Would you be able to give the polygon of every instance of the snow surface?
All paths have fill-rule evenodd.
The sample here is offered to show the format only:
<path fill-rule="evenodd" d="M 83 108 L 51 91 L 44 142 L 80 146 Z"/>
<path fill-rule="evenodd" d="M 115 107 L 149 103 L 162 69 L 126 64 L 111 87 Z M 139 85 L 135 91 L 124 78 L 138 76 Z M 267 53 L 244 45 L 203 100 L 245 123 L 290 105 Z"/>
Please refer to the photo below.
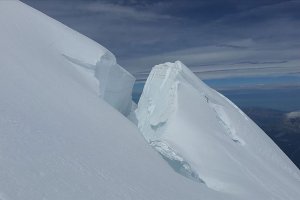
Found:
<path fill-rule="evenodd" d="M 209 87 L 201 81 L 181 62 L 158 64 L 153 68 L 146 82 L 136 113 L 139 128 L 148 142 L 164 157 L 175 170 L 188 178 L 198 181 L 212 189 L 237 196 L 241 199 L 298 199 L 300 195 L 300 174 L 298 169 L 289 159 L 259 127 L 228 99 Z"/>
<path fill-rule="evenodd" d="M 168 165 L 145 141 L 135 125 L 99 97 L 99 87 L 93 71 L 87 70 L 81 66 L 95 66 L 108 51 L 98 44 L 37 11 L 18 1 L 11 0 L 7 1 L 1 0 L 0 5 L 0 157 L 0 200 L 34 200 L 51 199 L 64 200 L 120 199 L 124 200 L 129 199 L 232 199 L 229 195 L 215 192 L 175 173 Z"/>
<path fill-rule="evenodd" d="M 75 72 L 74 67 L 87 77 L 83 79 L 77 77 L 77 81 L 84 87 L 88 87 L 90 90 L 97 91 L 98 95 L 100 96 L 121 112 L 126 115 L 131 108 L 131 98 L 132 88 L 135 80 L 133 76 L 126 71 L 117 64 L 115 56 L 102 46 L 56 21 L 32 9 L 27 8 L 21 3 L 14 0 L 0 1 L 1 4 L 0 11 L 1 16 L 0 20 L 1 34 L 1 52 L 3 58 L 5 55 L 7 60 L 10 55 L 12 62 L 21 62 L 22 65 L 28 65 L 29 62 L 34 62 L 42 67 L 46 68 L 38 62 L 37 58 L 44 59 L 44 64 L 50 59 L 49 65 L 56 65 L 60 69 L 60 63 L 64 63 L 69 62 L 68 67 L 71 74 Z M 57 57 L 53 62 L 49 57 Z"/>
<path fill-rule="evenodd" d="M 189 199 L 225 200 L 244 199 L 297 199 L 299 195 L 299 171 L 274 143 L 245 115 L 228 100 L 204 84 L 180 62 L 163 64 L 155 67 L 147 82 L 135 116 L 132 112 L 137 105 L 131 103 L 131 90 L 134 79 L 128 72 L 118 65 L 115 56 L 102 46 L 17 0 L 0 0 L 0 192 L 0 200 L 83 199 L 107 199 L 111 200 L 142 199 L 176 200 Z M 143 139 L 140 131 L 131 120 L 137 123 L 150 145 Z"/>

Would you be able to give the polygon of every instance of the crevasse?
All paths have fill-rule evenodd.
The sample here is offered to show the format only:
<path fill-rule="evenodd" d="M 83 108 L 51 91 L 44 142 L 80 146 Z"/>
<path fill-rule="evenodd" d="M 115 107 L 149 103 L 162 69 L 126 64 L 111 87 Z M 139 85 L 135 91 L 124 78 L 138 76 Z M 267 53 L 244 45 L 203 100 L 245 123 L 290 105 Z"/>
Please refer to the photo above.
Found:
<path fill-rule="evenodd" d="M 102 98 L 126 116 L 130 114 L 131 109 L 132 105 L 132 90 L 135 80 L 135 79 L 132 75 L 119 65 L 116 62 L 115 56 L 109 52 L 103 55 L 96 65 L 95 72 L 95 76 L 99 82 L 99 96 Z"/>
<path fill-rule="evenodd" d="M 131 113 L 132 106 L 132 90 L 135 80 L 135 78 L 127 71 L 118 64 L 114 55 L 109 51 L 107 49 L 95 64 L 89 64 L 84 62 L 80 60 L 75 59 L 69 56 L 64 54 L 63 56 L 67 59 L 72 63 L 79 67 L 83 74 L 89 74 L 93 76 L 97 83 L 98 87 L 98 96 L 108 103 L 124 115 L 127 116 Z"/>

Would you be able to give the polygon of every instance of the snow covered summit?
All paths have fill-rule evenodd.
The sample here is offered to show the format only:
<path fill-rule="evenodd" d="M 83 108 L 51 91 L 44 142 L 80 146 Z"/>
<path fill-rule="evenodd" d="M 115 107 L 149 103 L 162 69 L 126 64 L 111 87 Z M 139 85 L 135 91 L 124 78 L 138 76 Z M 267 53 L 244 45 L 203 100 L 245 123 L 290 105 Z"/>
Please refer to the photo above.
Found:
<path fill-rule="evenodd" d="M 107 199 L 112 200 L 123 199 L 195 200 L 204 199 L 210 200 L 261 199 L 297 199 L 299 195 L 299 171 L 274 143 L 246 116 L 227 99 L 201 82 L 193 73 L 180 62 L 163 64 L 154 67 L 148 79 L 136 113 L 139 128 L 126 118 L 132 108 L 131 93 L 134 77 L 119 65 L 114 55 L 102 46 L 17 0 L 1 0 L 0 5 L 0 189 L 0 200 L 18 200 L 65 199 L 80 200 Z M 150 144 L 143 139 L 141 132 Z M 161 155 L 154 151 L 154 147 Z"/>
<path fill-rule="evenodd" d="M 261 129 L 227 98 L 210 88 L 197 77 L 181 62 L 158 64 L 153 68 L 146 82 L 136 113 L 139 128 L 148 142 L 162 155 L 177 172 L 214 190 L 235 195 L 242 199 L 296 199 L 300 197 L 300 174 L 298 169 L 289 159 Z"/>
<path fill-rule="evenodd" d="M 105 199 L 110 200 L 149 199 L 230 199 L 228 195 L 215 192 L 176 174 L 144 140 L 135 126 L 119 112 L 99 97 L 99 93 L 104 94 L 104 99 L 111 104 L 120 108 L 125 108 L 129 105 L 130 87 L 132 83 L 132 76 L 116 64 L 113 54 L 100 45 L 73 30 L 20 2 L 13 0 L 0 0 L 0 7 L 0 187 L 0 200 L 40 200 L 44 199 L 55 200 L 86 200 Z M 100 71 L 104 69 L 104 75 L 95 75 L 96 64 Z M 124 87 L 124 91 L 120 92 L 120 86 Z"/>

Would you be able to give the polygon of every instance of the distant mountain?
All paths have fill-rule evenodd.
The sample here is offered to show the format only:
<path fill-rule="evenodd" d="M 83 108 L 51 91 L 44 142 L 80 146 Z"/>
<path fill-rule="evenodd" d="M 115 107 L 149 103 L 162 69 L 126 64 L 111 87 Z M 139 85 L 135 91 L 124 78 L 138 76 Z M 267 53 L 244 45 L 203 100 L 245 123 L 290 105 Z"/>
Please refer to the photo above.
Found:
<path fill-rule="evenodd" d="M 287 113 L 284 119 L 284 124 L 285 124 L 287 128 L 296 133 L 300 134 L 300 112 L 298 111 L 293 112 Z"/>

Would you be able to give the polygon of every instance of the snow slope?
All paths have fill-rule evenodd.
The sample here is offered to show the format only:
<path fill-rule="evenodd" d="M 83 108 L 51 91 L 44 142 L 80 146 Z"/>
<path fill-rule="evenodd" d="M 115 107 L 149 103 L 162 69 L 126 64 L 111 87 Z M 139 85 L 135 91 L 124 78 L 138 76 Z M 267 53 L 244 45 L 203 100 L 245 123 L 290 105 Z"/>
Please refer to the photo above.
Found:
<path fill-rule="evenodd" d="M 113 55 L 107 50 L 98 44 L 37 11 L 18 1 L 10 0 L 0 0 L 0 200 L 12 200 L 71 199 L 75 200 L 108 199 L 166 199 L 233 199 L 230 195 L 219 193 L 179 175 L 172 170 L 160 156 L 146 143 L 135 125 L 99 97 L 99 87 L 105 99 L 112 99 L 127 102 L 125 106 L 114 101 L 113 105 L 121 105 L 118 109 L 127 110 L 130 86 L 133 78 L 123 69 L 118 66 Z M 98 65 L 106 67 L 113 66 L 114 73 L 108 76 L 108 80 L 102 80 L 104 75 L 94 75 Z M 125 86 L 126 92 L 114 97 L 112 93 L 119 90 L 121 85 Z M 120 77 L 115 86 L 116 77 Z M 104 87 L 102 81 L 109 84 Z M 111 97 L 105 95 L 111 93 Z"/>
<path fill-rule="evenodd" d="M 300 198 L 300 174 L 298 169 L 289 159 L 261 129 L 228 99 L 209 87 L 201 81 L 181 62 L 158 64 L 153 68 L 147 80 L 136 111 L 138 126 L 146 139 L 164 158 L 177 172 L 190 179 L 204 184 L 213 190 L 223 192 L 244 199 L 271 199 L 294 200 Z"/>
<path fill-rule="evenodd" d="M 136 113 L 139 127 L 148 141 L 161 155 L 156 152 L 146 143 L 137 127 L 125 117 L 136 118 L 130 111 L 136 106 L 131 104 L 131 92 L 134 78 L 118 64 L 114 55 L 102 46 L 56 21 L 16 0 L 0 0 L 0 7 L 0 196 L 0 200 L 83 199 L 89 200 L 96 199 L 139 199 L 179 200 L 186 199 L 230 200 L 239 199 L 297 199 L 299 195 L 299 171 L 271 140 L 250 120 L 237 108 L 225 98 L 209 88 L 199 80 L 180 62 L 173 64 L 169 63 L 155 67 L 148 80 Z"/>
<path fill-rule="evenodd" d="M 73 67 L 69 67 L 71 73 L 75 73 L 73 69 L 77 66 L 77 71 L 81 72 L 87 77 L 83 80 L 78 78 L 77 82 L 81 81 L 83 86 L 97 92 L 102 98 L 111 100 L 108 102 L 113 105 L 118 110 L 125 114 L 130 110 L 131 104 L 131 99 L 132 87 L 135 81 L 134 77 L 122 68 L 116 63 L 116 59 L 114 55 L 102 46 L 48 17 L 40 13 L 28 8 L 15 0 L 9 1 L 1 1 L 1 16 L 0 20 L 1 30 L 1 44 L 2 56 L 8 58 L 8 54 L 11 58 L 12 62 L 22 62 L 21 64 L 26 65 L 30 62 L 38 63 L 37 58 L 44 59 L 45 64 L 49 59 L 52 65 L 56 62 L 70 62 L 69 66 L 74 65 Z M 59 57 L 53 61 L 48 57 Z M 59 69 L 60 63 L 55 63 Z"/>

